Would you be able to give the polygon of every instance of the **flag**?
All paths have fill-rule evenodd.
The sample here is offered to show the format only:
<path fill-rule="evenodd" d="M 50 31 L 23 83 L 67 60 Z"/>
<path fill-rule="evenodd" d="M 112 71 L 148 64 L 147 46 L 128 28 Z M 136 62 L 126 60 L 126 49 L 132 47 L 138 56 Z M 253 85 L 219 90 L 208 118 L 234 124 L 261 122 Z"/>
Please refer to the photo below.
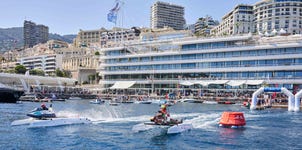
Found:
<path fill-rule="evenodd" d="M 107 19 L 108 21 L 116 24 L 117 16 L 117 14 L 111 11 L 111 13 L 110 11 L 107 15 Z"/>
<path fill-rule="evenodd" d="M 117 16 L 118 12 L 120 8 L 120 4 L 119 1 L 116 1 L 116 3 L 115 7 L 111 9 L 109 13 L 107 15 L 107 19 L 108 21 L 116 24 Z"/>
<path fill-rule="evenodd" d="M 114 8 L 109 11 L 111 12 L 118 12 L 119 8 L 119 2 L 117 2 Z"/>

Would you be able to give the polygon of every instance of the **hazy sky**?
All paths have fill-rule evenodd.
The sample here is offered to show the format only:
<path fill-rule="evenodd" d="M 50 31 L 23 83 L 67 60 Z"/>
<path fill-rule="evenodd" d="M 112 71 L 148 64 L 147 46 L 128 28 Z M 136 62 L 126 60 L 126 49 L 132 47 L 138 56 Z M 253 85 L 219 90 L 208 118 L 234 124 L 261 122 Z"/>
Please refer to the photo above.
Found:
<path fill-rule="evenodd" d="M 22 27 L 24 19 L 30 20 L 38 24 L 43 24 L 49 27 L 50 33 L 69 34 L 78 34 L 79 29 L 88 30 L 98 29 L 103 27 L 110 29 L 115 25 L 112 23 L 107 21 L 107 15 L 109 10 L 113 8 L 115 4 L 115 0 L 1 0 L 0 5 L 0 28 L 18 27 Z M 222 16 L 234 8 L 238 4 L 253 4 L 261 0 L 160 0 L 162 1 L 180 5 L 185 7 L 185 17 L 187 24 L 192 24 L 200 17 L 208 15 L 212 16 L 215 19 L 220 21 Z M 118 26 L 129 28 L 133 26 L 144 27 L 150 27 L 150 6 L 158 0 L 124 0 L 124 5 L 121 14 L 123 21 L 118 22 Z"/>

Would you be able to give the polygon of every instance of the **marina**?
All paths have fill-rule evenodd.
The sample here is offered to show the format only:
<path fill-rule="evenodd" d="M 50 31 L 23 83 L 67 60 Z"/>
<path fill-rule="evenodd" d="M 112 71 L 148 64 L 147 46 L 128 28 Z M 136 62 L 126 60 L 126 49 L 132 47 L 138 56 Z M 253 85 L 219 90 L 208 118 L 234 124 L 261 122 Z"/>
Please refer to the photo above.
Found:
<path fill-rule="evenodd" d="M 114 150 L 150 149 L 175 150 L 173 149 L 194 150 L 212 149 L 221 150 L 258 150 L 301 149 L 302 100 L 302 0 L 250 0 L 248 4 L 234 4 L 238 2 L 213 0 L 206 3 L 199 1 L 182 2 L 174 0 L 165 1 L 117 0 L 113 1 L 73 2 L 34 1 L 19 2 L 12 0 L 4 2 L 2 11 L 3 25 L 11 26 L 21 20 L 20 15 L 26 16 L 22 27 L 0 28 L 0 149 L 14 150 L 41 149 L 59 150 L 63 149 Z M 150 26 L 145 26 L 147 22 L 140 22 L 148 17 Z M 223 14 L 219 22 L 216 16 Z M 35 23 L 26 18 L 40 21 Z M 63 30 L 68 35 L 60 35 Z M 207 13 L 213 15 L 200 16 Z M 95 26 L 96 29 L 87 29 Z M 227 8 L 232 5 L 232 9 Z"/>
<path fill-rule="evenodd" d="M 150 117 L 159 109 L 158 104 L 143 105 L 141 104 L 122 104 L 118 106 L 111 106 L 107 104 L 101 105 L 90 105 L 87 99 L 82 101 L 67 101 L 63 103 L 57 102 L 52 103 L 54 110 L 58 116 L 73 117 L 79 116 L 88 118 L 93 122 L 90 124 L 82 124 L 52 127 L 32 128 L 28 128 L 28 126 L 10 126 L 14 120 L 25 119 L 26 113 L 34 107 L 40 107 L 38 103 L 25 102 L 21 104 L 1 104 L 0 113 L 1 128 L 0 132 L 4 140 L 0 140 L 0 149 L 39 149 L 43 144 L 43 148 L 60 149 L 73 149 L 74 147 L 86 149 L 156 149 L 160 148 L 165 149 L 175 149 L 185 145 L 187 149 L 207 149 L 211 148 L 226 149 L 298 149 L 302 146 L 300 142 L 301 132 L 297 132 L 300 128 L 302 117 L 301 113 L 288 112 L 287 109 L 268 109 L 257 111 L 251 111 L 238 105 L 201 104 L 197 105 L 193 103 L 178 103 L 168 108 L 172 118 L 182 118 L 184 122 L 192 124 L 193 129 L 174 135 L 166 135 L 166 128 L 155 128 L 141 132 L 132 131 L 132 127 L 143 122 L 148 122 Z M 243 112 L 246 122 L 245 128 L 241 129 L 219 128 L 219 123 L 222 113 L 227 110 L 230 111 Z M 6 142 L 7 140 L 18 141 L 17 143 L 10 142 Z M 36 144 L 36 139 L 39 139 L 40 145 Z M 255 144 L 263 141 L 266 144 Z"/>

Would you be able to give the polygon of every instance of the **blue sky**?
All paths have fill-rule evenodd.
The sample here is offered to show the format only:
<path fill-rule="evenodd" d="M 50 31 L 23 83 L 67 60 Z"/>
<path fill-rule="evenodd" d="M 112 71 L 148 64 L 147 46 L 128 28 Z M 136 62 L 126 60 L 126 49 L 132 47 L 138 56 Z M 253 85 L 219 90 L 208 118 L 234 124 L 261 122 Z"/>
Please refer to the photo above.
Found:
<path fill-rule="evenodd" d="M 107 14 L 112 7 L 113 9 L 115 0 L 3 0 L 0 4 L 0 28 L 18 27 L 22 27 L 24 19 L 33 21 L 38 24 L 48 25 L 51 33 L 66 34 L 78 34 L 79 29 L 88 30 L 98 29 L 103 27 L 110 29 L 115 25 L 112 23 L 107 21 Z M 162 1 L 184 6 L 185 8 L 185 18 L 188 24 L 194 23 L 199 17 L 209 15 L 220 21 L 222 16 L 234 8 L 238 4 L 253 4 L 261 0 L 160 0 Z M 150 6 L 158 0 L 123 0 L 124 4 L 122 12 L 123 20 L 117 25 L 127 28 L 134 26 L 143 27 L 149 27 L 150 21 Z"/>

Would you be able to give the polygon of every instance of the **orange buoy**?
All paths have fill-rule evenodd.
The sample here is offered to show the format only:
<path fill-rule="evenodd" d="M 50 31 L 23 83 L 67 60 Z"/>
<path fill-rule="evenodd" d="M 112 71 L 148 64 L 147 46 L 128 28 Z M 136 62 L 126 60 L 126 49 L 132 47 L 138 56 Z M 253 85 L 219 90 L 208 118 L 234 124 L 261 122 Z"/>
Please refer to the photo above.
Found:
<path fill-rule="evenodd" d="M 235 128 L 242 127 L 247 124 L 245 120 L 244 115 L 242 112 L 223 112 L 221 119 L 219 123 L 219 126 Z"/>

